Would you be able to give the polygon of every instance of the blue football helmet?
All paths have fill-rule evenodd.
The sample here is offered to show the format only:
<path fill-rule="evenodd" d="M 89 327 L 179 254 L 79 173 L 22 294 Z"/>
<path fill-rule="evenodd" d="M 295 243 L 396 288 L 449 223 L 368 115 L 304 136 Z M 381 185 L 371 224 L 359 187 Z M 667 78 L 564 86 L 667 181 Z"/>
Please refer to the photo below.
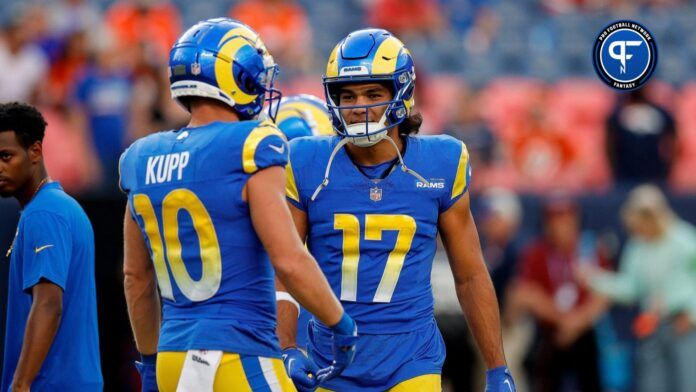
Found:
<path fill-rule="evenodd" d="M 217 18 L 200 22 L 189 29 L 181 36 L 170 51 L 168 70 L 172 97 L 188 110 L 181 98 L 193 96 L 216 99 L 234 108 L 242 120 L 255 119 L 262 110 L 265 101 L 272 102 L 280 99 L 282 93 L 273 87 L 279 69 L 257 33 L 245 24 L 229 18 Z M 271 108 L 278 105 L 269 105 L 269 117 L 276 118 Z"/>
<path fill-rule="evenodd" d="M 330 56 L 323 79 L 326 99 L 334 127 L 338 134 L 349 139 L 351 143 L 360 146 L 374 145 L 386 136 L 388 129 L 398 125 L 409 117 L 414 105 L 415 69 L 412 56 L 404 44 L 389 32 L 382 29 L 363 29 L 351 33 L 334 48 Z M 392 93 L 392 99 L 387 102 L 371 105 L 341 106 L 339 100 L 340 86 L 349 83 L 375 83 L 385 83 Z M 364 123 L 347 124 L 342 115 L 341 110 L 353 108 L 367 108 L 384 105 L 388 106 L 379 122 L 369 122 L 367 116 Z"/>
<path fill-rule="evenodd" d="M 282 99 L 277 113 L 276 122 L 279 128 L 286 136 L 290 140 L 297 137 L 317 135 L 330 135 L 334 134 L 332 125 L 327 108 L 324 102 L 315 96 L 306 94 L 302 94 L 288 97 Z"/>

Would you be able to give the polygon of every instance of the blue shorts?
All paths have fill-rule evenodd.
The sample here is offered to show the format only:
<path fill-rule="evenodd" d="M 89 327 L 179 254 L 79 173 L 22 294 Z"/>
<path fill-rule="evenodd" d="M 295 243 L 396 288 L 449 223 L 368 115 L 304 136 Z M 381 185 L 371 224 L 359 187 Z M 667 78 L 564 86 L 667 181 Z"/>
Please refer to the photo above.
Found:
<path fill-rule="evenodd" d="M 408 379 L 427 374 L 441 374 L 445 356 L 445 345 L 434 319 L 423 327 L 411 332 L 397 334 L 361 335 L 357 345 L 355 361 L 340 376 L 321 385 L 324 388 L 335 391 L 384 391 Z M 320 368 L 328 366 L 332 360 L 332 334 L 326 329 L 317 326 L 310 320 L 308 331 L 308 353 Z"/>

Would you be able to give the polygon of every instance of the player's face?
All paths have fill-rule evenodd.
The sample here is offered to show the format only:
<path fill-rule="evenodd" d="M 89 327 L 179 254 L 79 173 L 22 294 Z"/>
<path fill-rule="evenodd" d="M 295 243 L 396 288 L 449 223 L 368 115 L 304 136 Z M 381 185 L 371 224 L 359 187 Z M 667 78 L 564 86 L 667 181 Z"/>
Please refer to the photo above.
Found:
<path fill-rule="evenodd" d="M 17 139 L 14 131 L 2 131 L 0 134 L 0 197 L 8 197 L 12 196 L 30 179 L 32 166 L 29 155 L 29 151 L 22 146 Z"/>
<path fill-rule="evenodd" d="M 371 105 L 389 102 L 392 98 L 392 94 L 388 88 L 382 84 L 378 83 L 363 83 L 359 84 L 347 84 L 341 87 L 339 94 L 339 106 L 346 106 Z M 342 109 L 342 115 L 347 124 L 364 123 L 367 114 L 368 122 L 378 122 L 384 113 L 388 105 L 379 105 L 367 108 Z"/>

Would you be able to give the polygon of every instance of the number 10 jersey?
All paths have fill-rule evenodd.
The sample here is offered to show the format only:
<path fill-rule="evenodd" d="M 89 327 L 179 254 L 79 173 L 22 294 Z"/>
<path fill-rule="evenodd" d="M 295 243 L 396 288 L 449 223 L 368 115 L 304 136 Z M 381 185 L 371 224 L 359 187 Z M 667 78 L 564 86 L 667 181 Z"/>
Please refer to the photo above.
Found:
<path fill-rule="evenodd" d="M 288 151 L 286 139 L 271 122 L 245 121 L 234 123 L 216 122 L 205 126 L 156 133 L 138 140 L 124 152 L 119 163 L 121 189 L 128 194 L 132 217 L 139 225 L 153 261 L 163 302 L 163 318 L 158 351 L 186 351 L 192 349 L 203 349 L 279 358 L 280 352 L 275 332 L 275 304 L 273 271 L 267 255 L 252 225 L 248 205 L 242 198 L 244 186 L 252 174 L 266 167 L 286 165 Z"/>

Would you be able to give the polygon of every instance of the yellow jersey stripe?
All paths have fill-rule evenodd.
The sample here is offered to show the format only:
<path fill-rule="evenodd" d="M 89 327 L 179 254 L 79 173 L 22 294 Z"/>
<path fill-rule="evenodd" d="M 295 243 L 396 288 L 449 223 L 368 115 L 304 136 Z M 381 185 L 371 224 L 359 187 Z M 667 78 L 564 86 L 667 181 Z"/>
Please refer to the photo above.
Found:
<path fill-rule="evenodd" d="M 458 164 L 457 171 L 454 183 L 452 190 L 451 199 L 452 199 L 462 194 L 466 188 L 467 184 L 467 169 L 468 165 L 469 157 L 468 151 L 464 143 L 461 143 L 462 148 Z"/>
<path fill-rule="evenodd" d="M 290 161 L 286 166 L 286 196 L 290 198 L 300 204 L 299 194 L 295 180 L 293 172 Z"/>
<path fill-rule="evenodd" d="M 258 170 L 255 160 L 256 149 L 263 139 L 269 136 L 276 135 L 285 140 L 285 136 L 276 128 L 276 126 L 269 121 L 264 121 L 248 135 L 244 143 L 242 155 L 244 173 L 251 174 Z"/>

